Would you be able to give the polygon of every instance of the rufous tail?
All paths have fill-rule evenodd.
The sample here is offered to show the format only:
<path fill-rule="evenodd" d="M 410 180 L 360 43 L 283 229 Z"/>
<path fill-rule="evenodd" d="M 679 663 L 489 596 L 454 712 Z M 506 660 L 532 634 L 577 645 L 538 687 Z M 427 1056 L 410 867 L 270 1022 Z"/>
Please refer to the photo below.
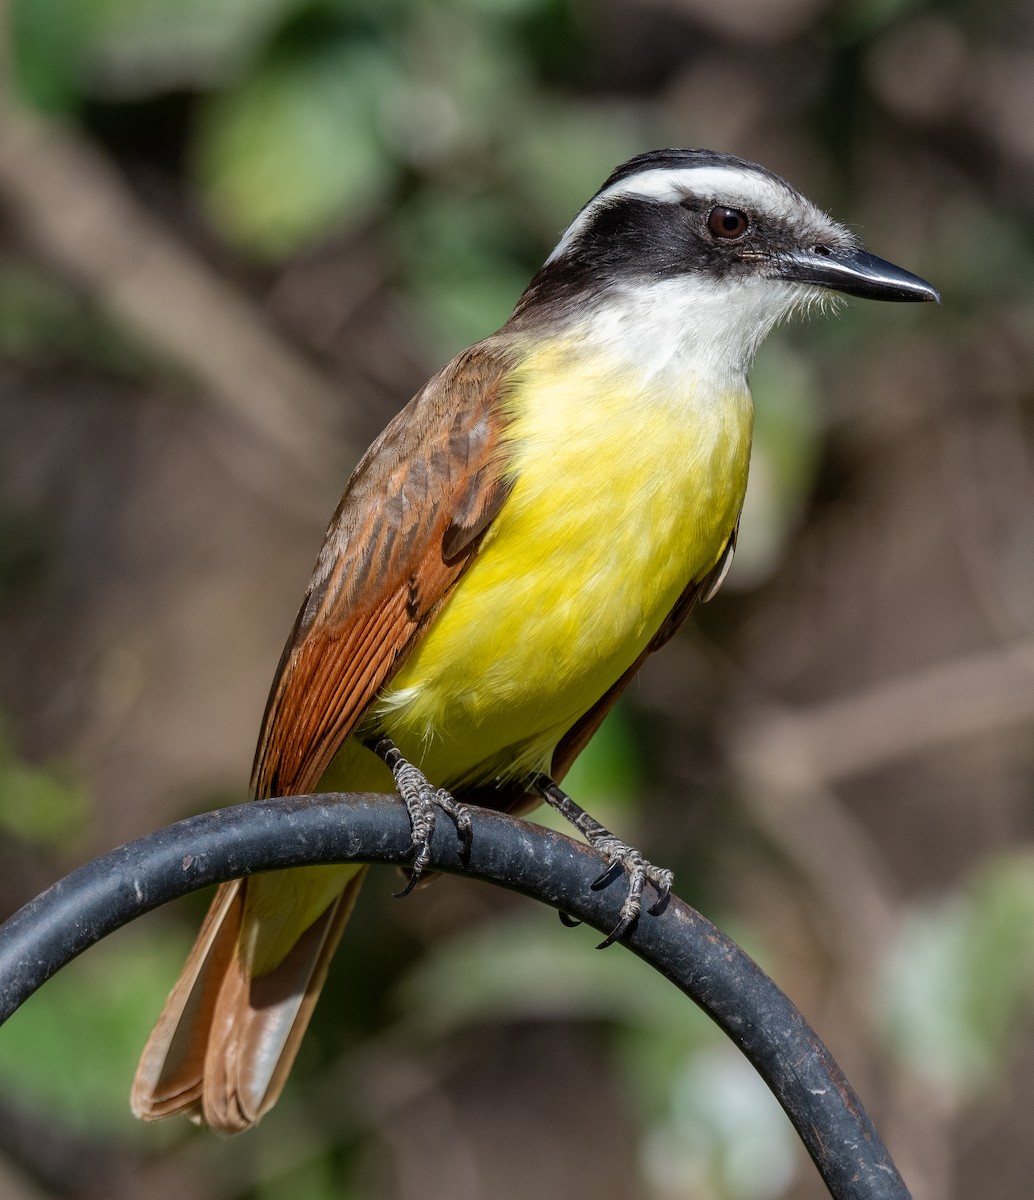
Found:
<path fill-rule="evenodd" d="M 137 1117 L 154 1120 L 182 1113 L 226 1136 L 243 1131 L 259 1120 L 275 1103 L 283 1087 L 326 976 L 328 965 L 356 901 L 366 867 L 349 876 L 343 890 L 308 926 L 273 967 L 258 974 L 249 964 L 249 923 L 255 921 L 247 906 L 248 880 L 220 885 L 189 957 L 142 1054 L 131 1093 L 131 1107 Z"/>

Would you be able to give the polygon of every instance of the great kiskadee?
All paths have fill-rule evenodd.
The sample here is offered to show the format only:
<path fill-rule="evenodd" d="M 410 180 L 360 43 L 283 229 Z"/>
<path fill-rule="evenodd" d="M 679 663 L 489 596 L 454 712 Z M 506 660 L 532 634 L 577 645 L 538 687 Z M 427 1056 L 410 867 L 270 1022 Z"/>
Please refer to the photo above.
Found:
<path fill-rule="evenodd" d="M 499 331 L 455 357 L 390 423 L 359 462 L 330 525 L 269 697 L 251 779 L 253 796 L 391 789 L 393 774 L 413 819 L 417 874 L 436 803 L 467 828 L 460 801 L 521 813 L 545 800 L 570 812 L 574 807 L 557 785 L 646 657 L 671 637 L 697 602 L 713 595 L 730 563 L 747 479 L 753 414 L 747 371 L 760 342 L 778 321 L 835 291 L 878 300 L 938 300 L 930 284 L 878 258 L 776 174 L 741 159 L 705 150 L 670 149 L 643 154 L 620 166 L 574 219 Z M 134 1112 L 148 1120 L 183 1112 L 225 1134 L 248 1128 L 273 1105 L 282 1088 L 366 870 L 351 864 L 278 872 L 220 886 L 190 957 L 144 1051 L 131 1097 Z M 645 882 L 663 896 L 669 878 L 583 815 L 577 824 L 606 854 L 628 868 L 629 893 L 620 933 L 636 918 Z"/>

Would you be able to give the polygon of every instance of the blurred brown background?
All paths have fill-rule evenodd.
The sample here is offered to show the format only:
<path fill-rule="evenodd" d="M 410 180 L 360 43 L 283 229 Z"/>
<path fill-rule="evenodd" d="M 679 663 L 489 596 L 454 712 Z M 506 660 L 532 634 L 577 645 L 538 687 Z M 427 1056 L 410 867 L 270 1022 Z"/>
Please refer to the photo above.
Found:
<path fill-rule="evenodd" d="M 739 938 L 806 1011 L 868 1103 L 917 1199 L 1027 1200 L 1032 1175 L 1034 867 L 1027 844 L 1034 824 L 1034 461 L 1034 4 L 1011 0 L 222 0 L 14 0 L 7 13 L 0 146 L 0 899 L 8 912 L 81 860 L 187 813 L 242 799 L 265 692 L 327 521 L 357 453 L 449 355 L 497 327 L 564 225 L 619 160 L 660 145 L 712 146 L 764 162 L 860 231 L 874 251 L 932 279 L 944 307 L 847 304 L 838 316 L 776 334 L 753 372 L 759 430 L 738 563 L 718 600 L 646 670 L 570 782 L 579 800 L 677 873 L 678 891 Z M 622 950 L 595 955 L 591 931 L 563 931 L 549 912 L 453 879 L 396 904 L 388 873 L 370 882 L 284 1100 L 256 1132 L 227 1144 L 183 1126 L 137 1127 L 125 1104 L 136 1055 L 190 939 L 204 900 L 151 916 L 88 954 L 42 990 L 0 1035 L 0 1193 L 5 1197 L 195 1197 L 199 1200 L 632 1197 L 638 1200 L 803 1200 L 824 1194 L 773 1100 L 708 1024 Z"/>

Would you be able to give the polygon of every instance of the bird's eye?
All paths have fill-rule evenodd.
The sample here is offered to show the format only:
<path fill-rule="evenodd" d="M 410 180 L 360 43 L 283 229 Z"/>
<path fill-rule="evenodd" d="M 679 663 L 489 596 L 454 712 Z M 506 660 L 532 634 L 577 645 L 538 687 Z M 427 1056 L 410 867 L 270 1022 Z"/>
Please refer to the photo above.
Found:
<path fill-rule="evenodd" d="M 741 211 L 727 207 L 715 206 L 708 215 L 707 224 L 708 230 L 713 237 L 728 240 L 734 240 L 743 236 L 747 231 L 749 222 L 746 214 Z"/>

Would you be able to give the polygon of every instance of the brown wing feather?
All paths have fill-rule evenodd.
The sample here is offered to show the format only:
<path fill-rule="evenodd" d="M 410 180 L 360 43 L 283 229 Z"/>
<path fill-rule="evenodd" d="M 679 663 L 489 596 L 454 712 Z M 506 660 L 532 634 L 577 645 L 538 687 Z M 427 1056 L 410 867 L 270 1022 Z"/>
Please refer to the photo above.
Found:
<path fill-rule="evenodd" d="M 255 797 L 299 793 L 311 790 L 376 696 L 401 665 L 422 630 L 454 586 L 509 491 L 498 446 L 504 424 L 499 402 L 509 365 L 504 349 L 483 343 L 463 353 L 428 384 L 388 426 L 357 466 L 329 527 L 308 590 L 284 652 L 268 702 L 253 769 L 252 787 Z"/>

